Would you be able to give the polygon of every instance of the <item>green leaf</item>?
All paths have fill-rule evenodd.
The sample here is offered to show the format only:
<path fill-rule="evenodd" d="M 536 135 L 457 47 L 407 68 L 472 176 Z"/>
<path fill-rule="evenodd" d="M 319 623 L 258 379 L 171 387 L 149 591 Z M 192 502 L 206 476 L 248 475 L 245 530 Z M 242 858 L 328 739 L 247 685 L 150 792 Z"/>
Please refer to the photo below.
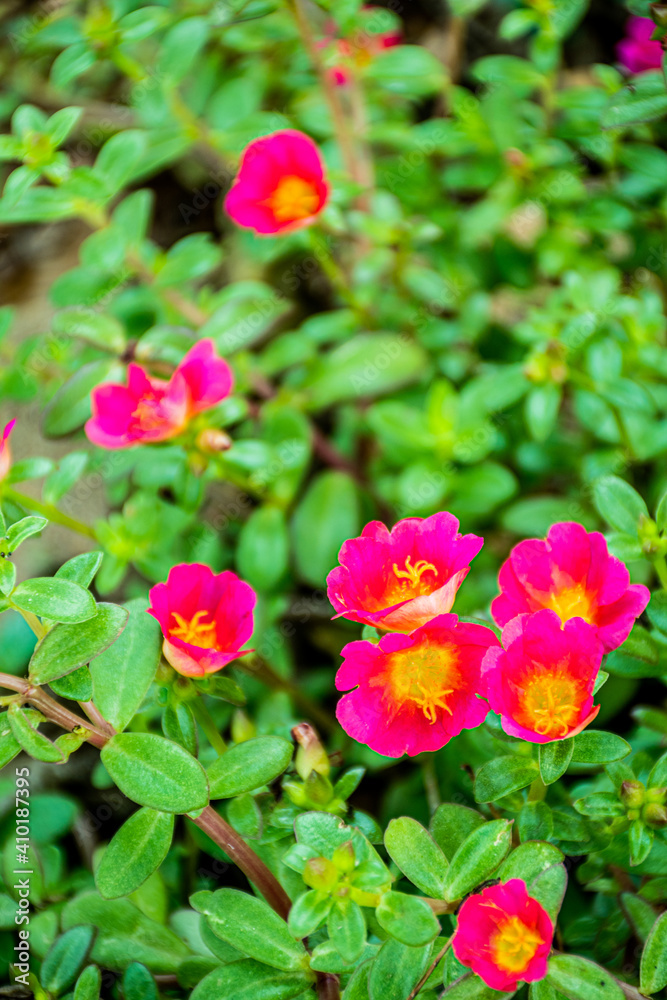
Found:
<path fill-rule="evenodd" d="M 53 692 L 62 697 L 77 701 L 91 701 L 93 692 L 92 685 L 92 680 L 87 666 L 82 666 L 67 675 L 57 679 L 51 680 L 49 684 Z"/>
<path fill-rule="evenodd" d="M 547 912 L 555 925 L 565 893 L 567 886 L 567 872 L 564 864 L 558 863 L 548 867 L 535 878 L 529 885 L 529 894 L 538 900 Z"/>
<path fill-rule="evenodd" d="M 224 941 L 244 954 L 276 969 L 293 972 L 307 967 L 307 953 L 303 945 L 292 937 L 285 922 L 265 901 L 238 890 L 226 888 L 213 892 L 205 891 L 195 893 L 190 901 L 194 909 L 205 915 L 213 932 Z"/>
<path fill-rule="evenodd" d="M 451 803 L 444 803 L 438 807 L 431 821 L 430 827 L 432 835 L 443 851 L 449 862 L 463 842 L 471 833 L 485 822 L 484 816 L 478 811 L 465 806 Z"/>
<path fill-rule="evenodd" d="M 339 550 L 344 541 L 358 534 L 361 526 L 360 503 L 357 487 L 351 477 L 340 471 L 329 471 L 320 474 L 313 480 L 295 512 L 292 523 L 292 533 L 296 565 L 301 577 L 314 586 L 323 586 L 327 575 L 337 564 Z"/>
<path fill-rule="evenodd" d="M 330 940 L 346 964 L 352 964 L 358 960 L 362 953 L 366 942 L 366 925 L 361 908 L 357 903 L 350 900 L 336 901 L 328 914 L 327 927 Z"/>
<path fill-rule="evenodd" d="M 73 306 L 57 313 L 52 322 L 53 332 L 58 335 L 77 338 L 114 353 L 122 353 L 125 347 L 126 339 L 123 326 L 116 318 L 105 313 L 81 306 Z"/>
<path fill-rule="evenodd" d="M 30 661 L 29 669 L 31 680 L 36 684 L 46 684 L 75 670 L 88 662 L 109 647 L 123 631 L 128 619 L 127 609 L 111 604 L 99 603 L 97 607 L 97 613 L 86 621 L 76 624 L 57 624 L 40 640 Z"/>
<path fill-rule="evenodd" d="M 98 889 L 103 897 L 110 899 L 128 895 L 136 889 L 159 867 L 166 856 L 172 841 L 174 818 L 172 813 L 159 812 L 144 807 L 130 817 L 116 833 L 105 850 L 95 874 L 95 881 Z"/>
<path fill-rule="evenodd" d="M 659 94 L 647 97 L 636 96 L 630 90 L 624 90 L 614 96 L 614 103 L 603 110 L 600 121 L 601 127 L 605 129 L 621 128 L 659 120 L 667 115 L 667 94 Z"/>
<path fill-rule="evenodd" d="M 284 512 L 277 507 L 263 506 L 254 511 L 243 526 L 239 535 L 236 553 L 236 563 L 239 574 L 255 588 L 261 591 L 269 591 L 273 589 L 288 568 L 289 541 Z"/>
<path fill-rule="evenodd" d="M 620 896 L 620 900 L 627 919 L 639 941 L 646 942 L 656 921 L 656 911 L 650 903 L 641 896 L 632 892 L 623 892 Z"/>
<path fill-rule="evenodd" d="M 22 748 L 13 733 L 7 712 L 0 713 L 0 770 L 3 768 L 20 753 Z"/>
<path fill-rule="evenodd" d="M 16 580 L 16 567 L 10 560 L 4 557 L 0 557 L 0 592 L 7 598 L 14 588 Z M 7 602 L 3 600 L 2 605 L 4 611 L 7 606 Z"/>
<path fill-rule="evenodd" d="M 662 787 L 667 786 L 667 752 L 665 752 L 655 763 L 649 775 L 647 782 L 647 788 Z"/>
<path fill-rule="evenodd" d="M 78 584 L 83 587 L 88 588 L 92 582 L 103 560 L 103 553 L 98 551 L 83 553 L 73 557 L 61 566 L 54 575 L 59 578 L 67 579 Z"/>
<path fill-rule="evenodd" d="M 431 949 L 430 945 L 416 948 L 408 946 L 394 939 L 385 941 L 371 966 L 369 980 L 369 990 L 370 1000 L 404 1000 L 420 979 L 428 966 Z"/>
<path fill-rule="evenodd" d="M 131 962 L 127 967 L 123 975 L 123 994 L 124 1000 L 158 1000 L 158 990 L 154 978 L 145 966 L 137 962 Z"/>
<path fill-rule="evenodd" d="M 532 783 L 538 777 L 540 772 L 538 763 L 530 758 L 515 756 L 499 757 L 484 764 L 479 770 L 475 778 L 474 791 L 476 801 L 483 803 L 497 800 Z"/>
<path fill-rule="evenodd" d="M 512 822 L 507 820 L 495 820 L 484 824 L 472 832 L 461 845 L 452 859 L 447 877 L 445 889 L 445 898 L 450 901 L 461 898 L 490 876 L 507 855 L 511 845 Z"/>
<path fill-rule="evenodd" d="M 94 168 L 94 174 L 102 179 L 106 188 L 108 197 L 115 195 L 130 181 L 141 173 L 141 161 L 147 145 L 147 134 L 139 129 L 126 129 L 112 136 L 107 140 L 97 156 Z"/>
<path fill-rule="evenodd" d="M 162 717 L 162 730 L 165 736 L 178 743 L 194 756 L 197 756 L 198 748 L 198 736 L 196 724 L 192 709 L 187 702 L 178 701 L 174 704 L 167 704 Z"/>
<path fill-rule="evenodd" d="M 139 804 L 159 811 L 184 813 L 203 808 L 208 803 L 208 785 L 205 772 L 198 761 L 177 744 L 154 734 L 125 733 L 114 736 L 101 751 L 101 759 L 112 779 L 124 794 Z"/>
<path fill-rule="evenodd" d="M 384 894 L 376 910 L 376 916 L 380 925 L 388 934 L 407 945 L 416 946 L 427 944 L 440 934 L 440 924 L 427 903 L 417 897 L 390 890 Z"/>
<path fill-rule="evenodd" d="M 47 762 L 60 763 L 64 761 L 65 755 L 58 746 L 38 731 L 37 726 L 44 719 L 40 714 L 29 709 L 23 709 L 16 703 L 11 703 L 8 708 L 8 719 L 13 736 L 25 751 L 38 760 Z"/>
<path fill-rule="evenodd" d="M 449 864 L 443 852 L 431 834 L 413 818 L 401 817 L 390 821 L 384 837 L 385 846 L 391 858 L 407 878 L 427 896 L 439 899 L 443 898 Z"/>
<path fill-rule="evenodd" d="M 222 966 L 209 974 L 197 985 L 191 995 L 190 1000 L 258 1000 L 290 1000 L 297 997 L 301 1000 L 302 996 L 312 983 L 314 977 L 306 971 L 286 972 L 268 967 L 250 959 L 246 959 Z"/>
<path fill-rule="evenodd" d="M 515 878 L 521 878 L 528 884 L 549 868 L 563 860 L 563 852 L 553 844 L 539 841 L 530 841 L 521 844 L 513 850 L 498 870 L 497 875 L 503 882 Z"/>
<path fill-rule="evenodd" d="M 504 1000 L 514 995 L 513 993 L 504 993 L 489 988 L 476 974 L 468 973 L 459 978 L 444 991 L 442 998 L 448 1000 Z"/>
<path fill-rule="evenodd" d="M 207 770 L 212 799 L 229 798 L 258 788 L 272 781 L 286 769 L 292 757 L 293 745 L 281 737 L 273 736 L 259 736 L 232 747 L 214 761 Z"/>
<path fill-rule="evenodd" d="M 101 985 L 101 974 L 99 968 L 94 965 L 88 965 L 81 973 L 75 984 L 73 996 L 73 1000 L 99 1000 Z"/>
<path fill-rule="evenodd" d="M 94 701 L 101 714 L 119 731 L 125 729 L 141 705 L 156 672 L 161 656 L 162 636 L 158 623 L 145 611 L 146 603 L 144 599 L 136 599 L 124 605 L 129 612 L 129 619 L 122 633 L 114 643 L 92 661 L 90 670 L 93 681 Z"/>
<path fill-rule="evenodd" d="M 171 84 L 181 82 L 196 61 L 209 36 L 210 29 L 207 19 L 203 17 L 195 16 L 181 20 L 172 27 L 161 40 L 157 72 L 160 78 Z"/>
<path fill-rule="evenodd" d="M 667 985 L 667 912 L 663 912 L 656 920 L 651 930 L 642 953 L 640 968 L 640 988 L 642 993 L 649 995 L 657 993 Z"/>
<path fill-rule="evenodd" d="M 629 842 L 630 864 L 633 867 L 641 864 L 646 860 L 652 849 L 654 840 L 654 830 L 646 826 L 641 819 L 636 819 L 631 824 L 629 830 Z"/>
<path fill-rule="evenodd" d="M 83 364 L 70 379 L 59 388 L 43 412 L 43 431 L 47 437 L 57 437 L 65 435 L 79 428 L 91 416 L 90 399 L 91 391 L 100 384 L 107 381 L 120 380 L 124 379 L 124 369 L 110 358 Z"/>
<path fill-rule="evenodd" d="M 90 620 L 97 612 L 97 607 L 94 599 L 88 590 L 73 582 L 61 578 L 37 577 L 20 583 L 12 593 L 11 600 L 17 607 L 52 621 L 73 624 Z"/>
<path fill-rule="evenodd" d="M 314 889 L 300 895 L 293 903 L 289 913 L 288 926 L 291 934 L 298 939 L 302 939 L 315 931 L 327 918 L 332 905 L 332 900 L 328 897 L 323 898 L 320 892 Z"/>
<path fill-rule="evenodd" d="M 367 77 L 390 92 L 411 97 L 420 97 L 435 93 L 444 88 L 446 78 L 442 64 L 434 55 L 422 46 L 412 45 L 401 45 L 386 49 L 375 57 L 369 65 L 366 72 Z"/>
<path fill-rule="evenodd" d="M 409 337 L 383 333 L 373 334 L 366 333 L 357 335 L 331 351 L 320 355 L 303 387 L 307 395 L 310 408 L 318 410 L 348 400 L 368 398 L 384 395 L 405 384 L 416 380 L 426 371 L 427 359 L 422 348 Z"/>
<path fill-rule="evenodd" d="M 593 485 L 593 501 L 598 511 L 605 521 L 616 530 L 633 536 L 637 534 L 640 517 L 648 518 L 648 510 L 642 497 L 627 483 L 618 477 L 609 475 L 596 480 Z"/>
<path fill-rule="evenodd" d="M 648 617 L 652 624 L 662 632 L 667 634 L 667 591 L 661 590 L 653 593 L 646 611 Z"/>
<path fill-rule="evenodd" d="M 615 980 L 606 970 L 592 962 L 579 956 L 562 954 L 553 956 L 549 961 L 547 978 L 550 984 L 570 1000 L 580 1000 L 584 997 L 588 1000 L 624 1000 L 624 994 Z"/>
<path fill-rule="evenodd" d="M 587 730 L 574 737 L 574 748 L 571 760 L 576 763 L 603 764 L 623 759 L 631 752 L 631 745 L 615 734 L 594 730 Z"/>
<path fill-rule="evenodd" d="M 48 522 L 46 518 L 31 515 L 23 518 L 11 525 L 7 530 L 6 535 L 9 551 L 13 553 L 27 538 L 39 533 L 47 526 Z"/>
<path fill-rule="evenodd" d="M 570 738 L 539 745 L 539 768 L 542 779 L 546 785 L 554 783 L 565 773 L 571 761 L 574 749 L 574 739 Z"/>
<path fill-rule="evenodd" d="M 63 107 L 49 117 L 44 129 L 46 133 L 50 138 L 54 146 L 60 146 L 65 140 L 76 125 L 83 113 L 83 107 Z"/>
<path fill-rule="evenodd" d="M 50 992 L 56 994 L 63 992 L 74 983 L 84 962 L 93 938 L 93 928 L 89 926 L 80 926 L 68 930 L 57 939 L 45 957 L 41 971 L 41 985 Z"/>

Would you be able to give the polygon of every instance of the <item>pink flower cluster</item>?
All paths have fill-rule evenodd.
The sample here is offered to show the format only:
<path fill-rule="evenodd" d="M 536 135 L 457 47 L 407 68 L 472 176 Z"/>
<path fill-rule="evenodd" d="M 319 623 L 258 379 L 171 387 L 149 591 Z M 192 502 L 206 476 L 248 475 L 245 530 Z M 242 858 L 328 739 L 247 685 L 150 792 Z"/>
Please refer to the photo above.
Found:
<path fill-rule="evenodd" d="M 631 585 L 625 564 L 609 554 L 603 535 L 569 522 L 552 525 L 546 539 L 519 542 L 499 572 L 500 595 L 492 603 L 492 616 L 502 631 L 502 644 L 489 626 L 460 621 L 451 611 L 456 594 L 484 540 L 474 535 L 460 535 L 458 520 L 446 511 L 425 519 L 408 518 L 398 522 L 391 531 L 378 521 L 368 524 L 360 536 L 343 543 L 338 566 L 328 575 L 328 595 L 338 615 L 387 632 L 377 643 L 363 640 L 346 644 L 335 686 L 346 693 L 339 702 L 337 716 L 346 733 L 380 753 L 394 757 L 439 749 L 463 730 L 481 725 L 490 709 L 499 715 L 506 733 L 540 744 L 576 735 L 596 717 L 592 694 L 604 653 L 621 645 L 649 601 L 649 591 L 643 585 Z"/>
<path fill-rule="evenodd" d="M 617 45 L 616 50 L 619 62 L 630 74 L 639 74 L 654 69 L 658 70 L 662 67 L 663 51 L 662 43 L 651 38 L 656 29 L 656 23 L 650 18 L 631 16 L 628 21 L 626 28 L 627 34 Z"/>

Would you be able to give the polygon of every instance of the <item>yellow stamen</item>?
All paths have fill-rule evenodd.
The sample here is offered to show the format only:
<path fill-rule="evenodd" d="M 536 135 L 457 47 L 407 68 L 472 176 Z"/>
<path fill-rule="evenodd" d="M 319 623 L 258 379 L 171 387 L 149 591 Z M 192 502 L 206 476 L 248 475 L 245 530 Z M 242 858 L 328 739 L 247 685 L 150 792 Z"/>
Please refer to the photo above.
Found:
<path fill-rule="evenodd" d="M 519 917 L 513 916 L 506 919 L 499 928 L 492 940 L 491 944 L 495 962 L 503 971 L 515 973 L 523 972 L 544 940 L 536 930 L 528 926 Z"/>
<path fill-rule="evenodd" d="M 405 569 L 400 569 L 396 563 L 393 564 L 393 571 L 396 577 L 400 579 L 407 579 L 412 587 L 419 587 L 421 583 L 421 578 L 424 573 L 428 571 L 432 571 L 436 577 L 438 575 L 438 571 L 434 565 L 424 560 L 420 560 L 412 566 L 411 562 L 411 558 L 409 555 L 405 561 Z"/>
<path fill-rule="evenodd" d="M 199 647 L 210 649 L 216 647 L 216 622 L 206 622 L 202 620 L 210 613 L 205 610 L 199 610 L 189 622 L 176 612 L 171 612 L 178 625 L 170 630 L 170 636 Z"/>
<path fill-rule="evenodd" d="M 397 651 L 390 656 L 387 672 L 371 681 L 371 686 L 385 686 L 388 706 L 401 706 L 410 703 L 420 709 L 429 723 L 434 724 L 443 713 L 453 714 L 446 699 L 455 692 L 458 673 L 455 647 L 438 646 L 437 649 L 420 647 Z"/>
<path fill-rule="evenodd" d="M 301 220 L 307 218 L 315 213 L 319 203 L 319 195 L 314 185 L 309 181 L 295 175 L 287 175 L 281 179 L 267 202 L 276 219 L 280 222 L 289 222 Z"/>
<path fill-rule="evenodd" d="M 554 671 L 547 673 L 537 673 L 526 685 L 523 695 L 519 722 L 542 736 L 549 736 L 557 739 L 564 738 L 579 720 L 581 705 L 586 696 L 581 684 L 574 678 L 561 671 Z"/>
<path fill-rule="evenodd" d="M 564 623 L 572 617 L 580 617 L 592 623 L 594 618 L 594 610 L 591 597 L 584 584 L 577 584 L 569 587 L 563 587 L 550 594 L 545 606 L 556 612 Z"/>

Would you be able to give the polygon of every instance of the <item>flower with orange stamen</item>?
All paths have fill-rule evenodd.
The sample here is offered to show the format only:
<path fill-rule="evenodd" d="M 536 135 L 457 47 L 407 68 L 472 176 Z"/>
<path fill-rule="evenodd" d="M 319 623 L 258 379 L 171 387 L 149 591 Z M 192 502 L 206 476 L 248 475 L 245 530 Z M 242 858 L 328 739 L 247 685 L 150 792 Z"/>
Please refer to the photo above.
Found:
<path fill-rule="evenodd" d="M 254 140 L 244 150 L 238 175 L 226 197 L 224 207 L 231 219 L 238 225 L 262 235 L 275 235 L 311 224 L 324 208 L 329 196 L 329 190 L 320 153 L 315 143 L 306 135 L 296 130 L 285 129 Z"/>
<path fill-rule="evenodd" d="M 344 730 L 357 741 L 384 755 L 397 757 L 438 750 L 464 729 L 478 727 L 485 719 L 489 709 L 487 703 L 476 696 L 481 686 L 481 668 L 483 657 L 498 641 L 493 631 L 481 625 L 459 622 L 456 615 L 445 613 L 407 635 L 395 633 L 385 635 L 377 644 L 367 641 L 358 641 L 347 644 L 342 651 L 344 661 L 336 676 L 336 688 L 348 692 L 338 703 L 337 717 Z"/>
<path fill-rule="evenodd" d="M 594 628 L 579 618 L 569 619 L 563 626 L 556 612 L 545 609 L 530 615 L 519 615 L 502 632 L 503 647 L 490 650 L 483 663 L 484 693 L 492 710 L 501 716 L 502 726 L 507 734 L 535 743 L 546 743 L 571 737 L 582 731 L 597 715 L 600 706 L 593 706 L 593 691 L 603 655 L 603 649 Z"/>
<path fill-rule="evenodd" d="M 16 419 L 12 419 L 5 426 L 0 439 L 0 481 L 4 479 L 8 474 L 11 466 L 12 458 L 9 443 L 9 438 L 13 430 L 16 423 Z"/>
<path fill-rule="evenodd" d="M 528 539 L 515 546 L 499 573 L 500 595 L 492 601 L 491 609 L 494 620 L 501 628 L 518 615 L 548 608 L 556 612 L 563 623 L 573 618 L 580 618 L 595 627 L 607 653 L 623 643 L 628 636 L 636 619 L 643 612 L 650 598 L 650 591 L 640 583 L 631 585 L 628 570 L 620 560 L 610 555 L 603 534 L 588 531 L 575 521 L 552 524 L 545 540 Z"/>
<path fill-rule="evenodd" d="M 554 927 L 548 913 L 536 899 L 528 894 L 526 883 L 520 879 L 511 879 L 506 882 L 486 887 L 482 892 L 468 897 L 459 910 L 457 925 L 452 941 L 452 948 L 457 959 L 480 977 L 493 990 L 512 992 L 516 990 L 519 982 L 536 982 L 546 977 L 548 957 L 553 943 Z"/>
<path fill-rule="evenodd" d="M 386 630 L 408 632 L 451 610 L 457 592 L 470 569 L 470 563 L 482 547 L 483 539 L 472 534 L 462 536 L 458 532 L 459 522 L 451 513 L 441 512 L 424 519 L 415 517 L 400 520 L 390 532 L 382 522 L 374 521 L 366 525 L 360 536 L 344 542 L 339 554 L 340 566 L 331 571 L 327 578 L 328 596 L 338 616 Z"/>
<path fill-rule="evenodd" d="M 257 598 L 252 588 L 229 570 L 216 575 L 207 565 L 195 564 L 178 564 L 170 570 L 167 581 L 151 588 L 149 596 L 151 605 L 147 610 L 160 624 L 164 637 L 163 648 L 164 656 L 177 672 L 189 676 L 201 676 L 218 671 L 231 661 L 249 652 L 240 648 L 253 634 L 253 610 Z"/>

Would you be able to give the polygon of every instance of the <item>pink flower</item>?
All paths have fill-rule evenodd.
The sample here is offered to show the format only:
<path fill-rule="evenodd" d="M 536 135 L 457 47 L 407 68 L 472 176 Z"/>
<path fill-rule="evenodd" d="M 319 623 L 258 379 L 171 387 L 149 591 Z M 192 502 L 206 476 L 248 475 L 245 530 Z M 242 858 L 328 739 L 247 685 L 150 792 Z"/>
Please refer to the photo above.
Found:
<path fill-rule="evenodd" d="M 11 466 L 12 459 L 9 442 L 9 438 L 13 430 L 16 423 L 16 419 L 12 419 L 5 426 L 0 439 L 0 481 L 4 479 L 8 474 Z"/>
<path fill-rule="evenodd" d="M 457 592 L 470 569 L 469 564 L 483 546 L 483 539 L 471 534 L 462 536 L 458 533 L 459 521 L 449 512 L 439 512 L 425 519 L 414 517 L 401 520 L 389 531 L 382 522 L 374 521 L 366 525 L 361 536 L 344 542 L 339 554 L 340 566 L 332 570 L 327 577 L 328 596 L 338 616 L 387 630 L 408 632 L 451 610 Z"/>
<path fill-rule="evenodd" d="M 373 61 L 376 56 L 383 51 L 401 44 L 402 36 L 398 30 L 384 31 L 359 30 L 348 38 L 337 38 L 335 22 L 328 22 L 326 37 L 317 43 L 317 48 L 329 50 L 329 59 L 333 64 L 328 72 L 331 80 L 337 87 L 349 84 L 355 72 L 360 72 Z M 373 11 L 379 9 L 372 6 L 364 6 L 365 11 L 372 17 Z M 373 22 L 369 20 L 369 28 Z"/>
<path fill-rule="evenodd" d="M 488 705 L 475 695 L 481 688 L 481 668 L 483 656 L 499 643 L 493 631 L 481 625 L 460 622 L 455 614 L 444 614 L 409 634 L 386 634 L 377 645 L 367 641 L 357 641 L 347 644 L 342 651 L 344 661 L 336 676 L 336 688 L 343 691 L 355 688 L 339 700 L 336 717 L 347 734 L 379 753 L 392 757 L 438 750 L 464 729 L 480 726 L 488 714 Z"/>
<path fill-rule="evenodd" d="M 600 706 L 593 706 L 593 691 L 604 651 L 594 629 L 580 618 L 572 618 L 563 625 L 555 611 L 542 610 L 533 614 L 516 616 L 503 630 L 502 638 L 504 647 L 491 649 L 485 657 L 482 670 L 486 696 L 491 709 L 501 717 L 503 729 L 507 734 L 538 744 L 568 738 L 582 731 L 596 717 Z"/>
<path fill-rule="evenodd" d="M 309 137 L 299 131 L 286 129 L 252 141 L 243 152 L 239 172 L 225 200 L 224 208 L 235 223 L 263 235 L 283 233 L 311 224 L 323 209 L 328 201 L 329 189 L 325 176 L 323 162 L 317 146 Z"/>
<path fill-rule="evenodd" d="M 205 338 L 193 346 L 176 369 L 169 381 L 151 377 L 137 364 L 129 364 L 127 386 L 108 382 L 95 388 L 91 395 L 92 416 L 85 426 L 86 435 L 95 444 L 106 449 L 116 449 L 171 439 L 184 431 L 191 419 L 199 413 L 214 406 L 230 394 L 233 383 L 232 373 L 227 363 L 217 355 L 213 341 Z"/>
<path fill-rule="evenodd" d="M 501 628 L 517 615 L 547 608 L 554 610 L 563 622 L 575 617 L 583 619 L 596 627 L 605 652 L 615 649 L 628 637 L 636 618 L 643 613 L 651 594 L 645 586 L 638 584 L 630 585 L 627 568 L 620 560 L 610 555 L 603 535 L 598 532 L 587 532 L 579 523 L 563 522 L 552 525 L 545 540 L 531 539 L 520 542 L 512 551 L 499 573 L 500 595 L 492 601 L 491 609 L 494 620 Z"/>
<path fill-rule="evenodd" d="M 240 648 L 253 633 L 253 610 L 257 598 L 252 588 L 229 570 L 216 575 L 206 564 L 176 564 L 169 572 L 167 582 L 158 584 L 151 589 L 149 595 L 151 605 L 147 610 L 159 623 L 164 636 L 163 651 L 165 657 L 178 673 L 189 676 L 201 676 L 218 671 L 231 661 L 249 652 Z"/>
<path fill-rule="evenodd" d="M 630 73 L 636 74 L 655 69 L 660 69 L 662 65 L 663 50 L 661 42 L 651 40 L 651 36 L 656 28 L 654 21 L 649 18 L 633 16 L 628 19 L 626 27 L 627 35 L 617 44 L 616 49 L 618 60 Z"/>
<path fill-rule="evenodd" d="M 525 881 L 519 879 L 511 879 L 504 883 L 489 886 L 480 893 L 469 896 L 460 908 L 452 946 L 456 958 L 475 973 L 493 990 L 513 992 L 519 982 L 536 982 L 546 977 L 548 957 L 553 943 L 554 926 L 548 914 L 539 902 L 528 894 Z"/>

